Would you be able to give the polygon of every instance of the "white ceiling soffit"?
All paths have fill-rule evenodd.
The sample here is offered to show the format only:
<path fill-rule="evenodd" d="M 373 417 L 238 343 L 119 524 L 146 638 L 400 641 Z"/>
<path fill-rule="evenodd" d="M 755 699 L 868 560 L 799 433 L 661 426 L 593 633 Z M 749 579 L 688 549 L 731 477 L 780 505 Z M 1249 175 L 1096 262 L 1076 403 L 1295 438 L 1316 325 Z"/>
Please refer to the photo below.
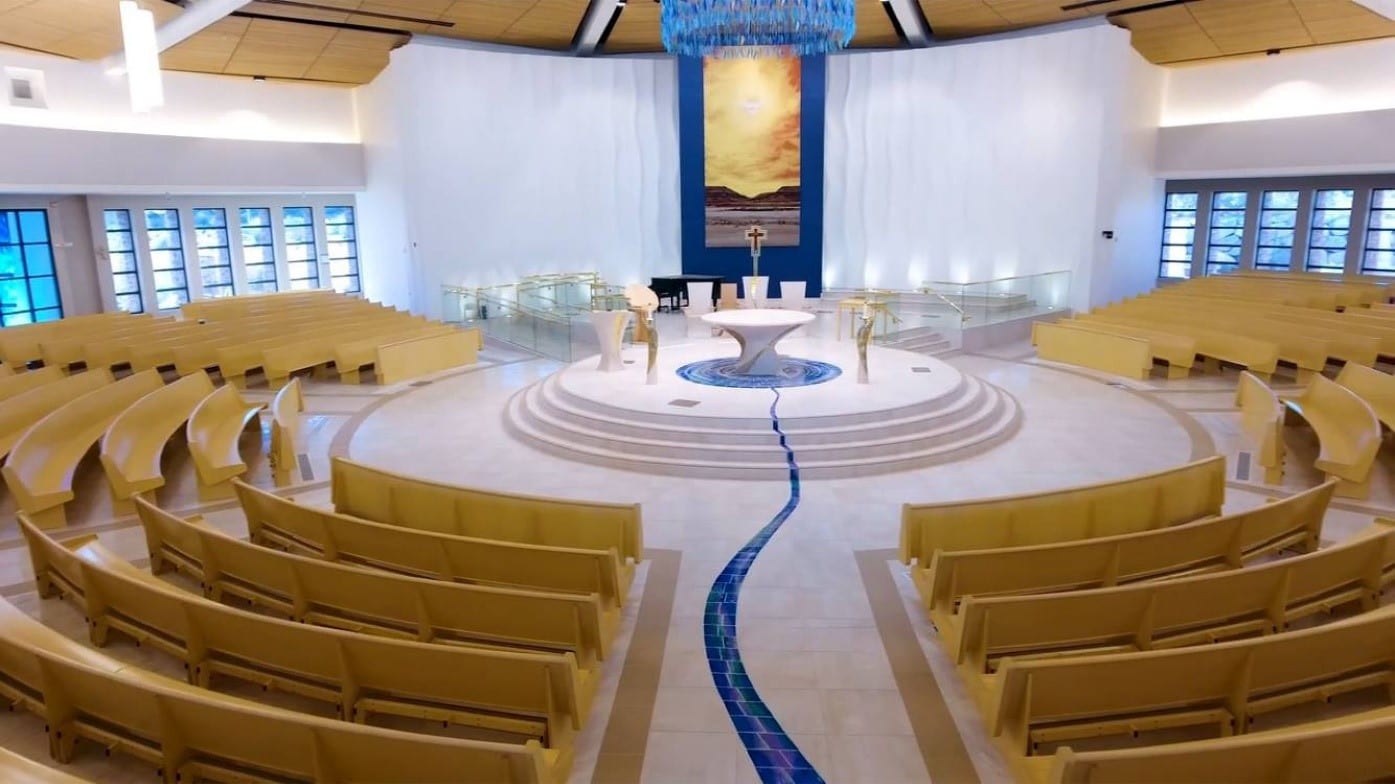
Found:
<path fill-rule="evenodd" d="M 1354 0 L 1357 4 L 1361 5 L 1382 16 L 1390 19 L 1395 20 L 1395 0 Z"/>

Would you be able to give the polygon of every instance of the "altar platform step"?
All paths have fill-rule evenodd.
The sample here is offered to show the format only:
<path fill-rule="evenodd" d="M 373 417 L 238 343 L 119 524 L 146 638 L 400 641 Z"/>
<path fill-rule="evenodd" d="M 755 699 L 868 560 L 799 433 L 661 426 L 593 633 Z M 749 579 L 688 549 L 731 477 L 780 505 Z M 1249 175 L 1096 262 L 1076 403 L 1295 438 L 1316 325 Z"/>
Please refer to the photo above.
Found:
<path fill-rule="evenodd" d="M 879 346 L 933 356 L 949 353 L 954 349 L 952 343 L 934 327 L 917 327 L 892 333 L 877 340 Z"/>
<path fill-rule="evenodd" d="M 537 448 L 570 459 L 641 472 L 711 478 L 782 479 L 788 476 L 786 457 L 768 417 L 675 415 L 633 410 L 568 392 L 560 372 L 519 392 L 511 400 L 505 416 L 511 433 Z M 956 378 L 941 394 L 898 408 L 838 415 L 781 418 L 781 426 L 805 478 L 832 478 L 892 472 L 966 458 L 996 445 L 1016 432 L 1020 415 L 1016 402 L 1002 390 L 971 376 L 962 376 L 945 366 Z"/>

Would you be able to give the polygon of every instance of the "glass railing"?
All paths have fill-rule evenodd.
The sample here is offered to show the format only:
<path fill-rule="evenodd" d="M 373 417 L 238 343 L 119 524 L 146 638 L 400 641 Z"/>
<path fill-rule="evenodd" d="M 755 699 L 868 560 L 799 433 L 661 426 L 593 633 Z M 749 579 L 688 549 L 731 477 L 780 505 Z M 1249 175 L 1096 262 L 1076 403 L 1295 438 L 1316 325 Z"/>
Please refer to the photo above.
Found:
<path fill-rule="evenodd" d="M 958 313 L 965 328 L 990 324 L 1066 309 L 1069 303 L 1071 274 L 1068 270 L 963 283 L 939 281 L 925 283 L 917 290 L 927 296 L 936 298 Z"/>
<path fill-rule="evenodd" d="M 621 291 L 607 285 L 593 272 L 530 276 L 517 282 L 486 287 L 442 286 L 442 314 L 445 321 L 478 328 L 485 336 L 517 346 L 549 358 L 567 362 L 599 352 L 599 345 L 589 319 L 591 310 L 625 310 L 627 303 Z"/>

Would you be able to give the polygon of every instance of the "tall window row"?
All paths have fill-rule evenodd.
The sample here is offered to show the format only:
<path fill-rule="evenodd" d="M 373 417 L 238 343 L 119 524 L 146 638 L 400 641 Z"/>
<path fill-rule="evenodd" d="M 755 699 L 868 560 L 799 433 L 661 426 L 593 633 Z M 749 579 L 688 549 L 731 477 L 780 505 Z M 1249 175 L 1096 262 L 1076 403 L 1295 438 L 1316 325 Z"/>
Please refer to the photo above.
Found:
<path fill-rule="evenodd" d="M 104 234 L 114 304 L 118 309 L 133 313 L 174 309 L 195 298 L 331 287 L 343 293 L 361 293 L 356 212 L 351 203 L 321 199 L 305 204 L 248 205 L 229 199 L 188 197 L 175 204 L 150 207 L 138 203 L 110 204 L 116 199 L 101 201 L 99 240 Z M 0 260 L 4 259 L 4 234 L 0 232 Z"/>
<path fill-rule="evenodd" d="M 1305 271 L 1335 274 L 1347 272 L 1395 276 L 1395 175 L 1366 176 L 1170 182 L 1164 205 L 1159 273 L 1162 278 L 1186 278 L 1196 274 L 1221 274 L 1243 268 L 1276 271 Z"/>

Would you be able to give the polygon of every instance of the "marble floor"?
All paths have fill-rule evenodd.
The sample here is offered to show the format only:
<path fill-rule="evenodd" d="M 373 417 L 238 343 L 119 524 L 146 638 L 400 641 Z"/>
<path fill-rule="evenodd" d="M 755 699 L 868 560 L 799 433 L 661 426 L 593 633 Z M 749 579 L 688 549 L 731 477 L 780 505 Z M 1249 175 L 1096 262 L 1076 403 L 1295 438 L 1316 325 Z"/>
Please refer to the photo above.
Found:
<path fill-rule="evenodd" d="M 1014 437 L 988 451 L 956 462 L 873 477 L 803 480 L 799 505 L 754 562 L 741 595 L 736 630 L 746 670 L 764 702 L 822 779 L 831 782 L 1008 781 L 1008 774 L 936 638 L 896 553 L 901 505 L 1039 491 L 1140 474 L 1217 453 L 1231 458 L 1226 510 L 1239 510 L 1318 482 L 1309 467 L 1317 447 L 1310 433 L 1289 429 L 1289 471 L 1283 487 L 1266 487 L 1236 468 L 1247 449 L 1232 402 L 1235 375 L 1128 381 L 1036 360 L 1026 344 L 943 358 L 956 368 L 1006 390 L 1022 407 L 1022 424 Z M 334 454 L 436 480 L 513 492 L 642 504 L 646 557 L 588 725 L 580 736 L 573 782 L 747 782 L 760 780 L 711 681 L 704 644 L 703 613 L 709 589 L 730 558 L 787 503 L 790 483 L 643 474 L 574 462 L 533 449 L 508 434 L 500 412 L 513 393 L 559 369 L 561 364 L 491 344 L 476 367 L 439 374 L 424 383 L 385 388 L 314 382 L 307 387 L 303 473 L 288 493 L 305 502 L 328 504 L 328 458 Z M 81 615 L 69 605 L 35 597 L 26 550 L 12 524 L 0 527 L 0 594 L 74 638 L 85 639 Z M 80 508 L 70 513 L 74 533 L 95 533 L 105 545 L 143 565 L 147 554 L 142 533 L 129 518 L 112 519 L 97 472 L 79 476 Z M 1370 500 L 1336 503 L 1329 514 L 1323 540 L 1340 541 L 1395 510 L 1395 452 L 1384 450 Z M 246 535 L 241 512 L 227 504 L 198 507 L 190 467 L 172 454 L 169 486 L 159 500 L 168 508 L 197 512 L 222 529 Z M 23 714 L 0 714 L 0 743 L 41 761 L 47 756 L 41 721 Z M 87 752 L 73 766 L 92 780 L 121 782 L 149 778 L 144 764 Z M 171 660 L 119 643 L 106 652 L 173 675 Z M 254 461 L 252 481 L 269 486 L 267 467 Z M 12 500 L 0 501 L 0 519 L 12 519 Z M 625 356 L 642 360 L 643 349 L 630 348 Z"/>

